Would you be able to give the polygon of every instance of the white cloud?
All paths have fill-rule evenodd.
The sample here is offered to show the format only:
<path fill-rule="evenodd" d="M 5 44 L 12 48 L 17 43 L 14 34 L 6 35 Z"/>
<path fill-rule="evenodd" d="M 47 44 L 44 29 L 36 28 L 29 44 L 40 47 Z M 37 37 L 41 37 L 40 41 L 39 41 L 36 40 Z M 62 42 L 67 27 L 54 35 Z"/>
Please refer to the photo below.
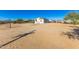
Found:
<path fill-rule="evenodd" d="M 49 20 L 63 20 L 63 17 L 48 17 Z"/>
<path fill-rule="evenodd" d="M 9 18 L 1 17 L 0 15 L 0 20 L 7 20 Z"/>

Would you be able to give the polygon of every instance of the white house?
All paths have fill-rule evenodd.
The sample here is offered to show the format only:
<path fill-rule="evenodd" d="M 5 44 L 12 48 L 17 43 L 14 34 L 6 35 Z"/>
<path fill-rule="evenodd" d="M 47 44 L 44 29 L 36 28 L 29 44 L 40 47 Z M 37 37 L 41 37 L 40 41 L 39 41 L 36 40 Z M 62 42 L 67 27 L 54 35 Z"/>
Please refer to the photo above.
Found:
<path fill-rule="evenodd" d="M 35 19 L 35 24 L 44 24 L 44 19 L 39 17 Z"/>

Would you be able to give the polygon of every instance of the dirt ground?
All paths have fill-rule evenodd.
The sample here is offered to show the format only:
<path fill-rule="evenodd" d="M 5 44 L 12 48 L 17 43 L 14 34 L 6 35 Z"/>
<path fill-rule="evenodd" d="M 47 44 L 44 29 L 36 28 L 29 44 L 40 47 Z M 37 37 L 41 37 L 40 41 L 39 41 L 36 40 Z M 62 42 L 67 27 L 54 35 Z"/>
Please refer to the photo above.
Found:
<path fill-rule="evenodd" d="M 30 24 L 12 24 L 12 28 L 10 30 L 9 26 L 8 28 L 9 24 L 4 25 L 0 25 L 0 46 L 7 42 L 11 41 L 12 39 L 13 41 L 13 37 L 23 32 L 30 30 L 35 29 L 34 33 L 30 34 L 20 38 L 20 39 L 17 40 L 8 44 L 5 46 L 4 46 L 0 48 L 13 49 L 59 49 L 74 48 L 79 48 L 79 40 L 69 39 L 68 36 L 62 34 L 63 32 L 67 32 L 71 30 L 72 29 L 74 28 L 72 26 L 74 25 L 68 24 L 63 24 L 57 23 L 53 23 L 39 24 L 32 24 L 28 23 Z"/>

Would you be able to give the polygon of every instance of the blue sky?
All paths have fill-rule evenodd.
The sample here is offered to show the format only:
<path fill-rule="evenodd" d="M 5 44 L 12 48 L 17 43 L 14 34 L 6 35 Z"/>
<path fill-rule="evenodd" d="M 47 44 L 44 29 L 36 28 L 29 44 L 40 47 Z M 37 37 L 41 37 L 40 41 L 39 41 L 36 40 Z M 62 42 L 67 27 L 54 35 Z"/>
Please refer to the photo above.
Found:
<path fill-rule="evenodd" d="M 68 15 L 66 14 L 72 11 L 75 11 L 73 10 L 0 10 L 0 20 L 12 19 L 16 20 L 15 19 L 19 18 L 32 19 L 39 17 L 43 17 L 49 19 L 56 19 L 54 18 L 59 19 L 63 19 L 65 15 Z M 78 11 L 77 9 L 76 11 Z"/>

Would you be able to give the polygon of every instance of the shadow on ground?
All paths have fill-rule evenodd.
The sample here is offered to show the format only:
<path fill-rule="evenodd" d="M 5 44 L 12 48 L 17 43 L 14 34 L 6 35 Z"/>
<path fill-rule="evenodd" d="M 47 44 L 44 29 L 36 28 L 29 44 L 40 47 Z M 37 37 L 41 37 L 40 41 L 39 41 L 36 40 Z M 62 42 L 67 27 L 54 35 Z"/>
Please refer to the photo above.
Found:
<path fill-rule="evenodd" d="M 5 46 L 15 41 L 20 39 L 21 38 L 30 34 L 36 33 L 34 32 L 37 30 L 33 30 L 31 31 L 22 33 L 12 38 L 14 40 L 8 41 L 10 42 L 5 43 L 2 45 L 0 47 L 1 49 L 4 45 Z"/>
<path fill-rule="evenodd" d="M 73 29 L 71 31 L 67 32 L 63 32 L 63 35 L 67 35 L 69 39 L 75 39 L 79 40 L 79 27 L 75 26 L 73 26 Z"/>

